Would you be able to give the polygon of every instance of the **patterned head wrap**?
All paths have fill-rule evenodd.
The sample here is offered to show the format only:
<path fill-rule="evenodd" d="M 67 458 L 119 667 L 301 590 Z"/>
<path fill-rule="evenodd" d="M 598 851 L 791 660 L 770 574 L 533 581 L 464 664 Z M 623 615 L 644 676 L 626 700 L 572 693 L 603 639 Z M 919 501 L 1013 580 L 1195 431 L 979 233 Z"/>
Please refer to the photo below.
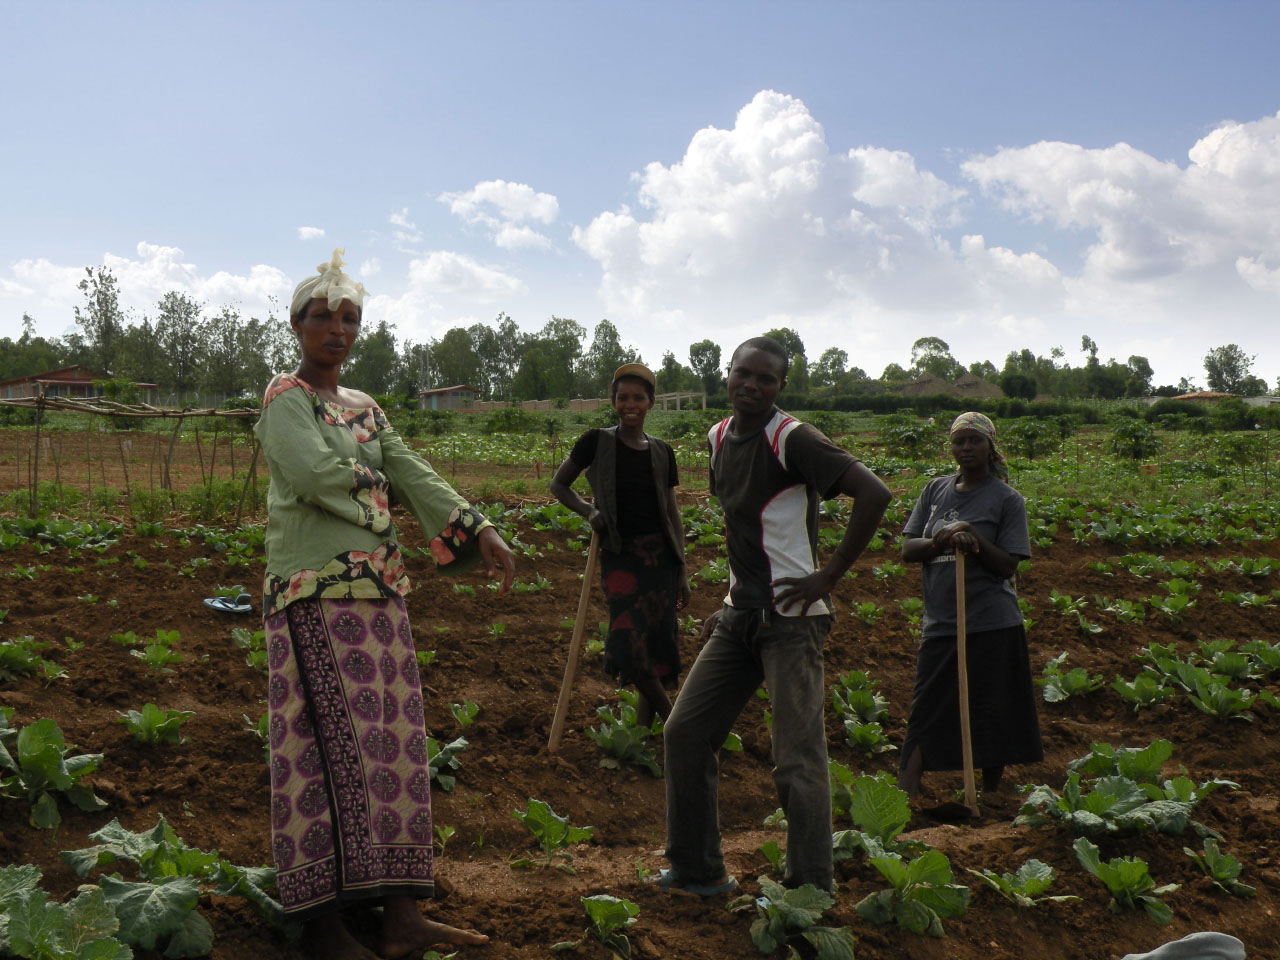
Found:
<path fill-rule="evenodd" d="M 979 412 L 971 411 L 959 415 L 953 422 L 949 431 L 949 436 L 954 436 L 959 430 L 972 430 L 987 438 L 990 450 L 989 461 L 990 471 L 1003 480 L 1008 480 L 1008 471 L 1005 458 L 997 449 L 995 444 L 996 428 L 990 418 Z"/>
<path fill-rule="evenodd" d="M 342 271 L 345 264 L 342 258 L 345 248 L 336 248 L 329 262 L 318 265 L 317 270 L 318 276 L 312 276 L 298 284 L 293 294 L 290 305 L 290 316 L 297 316 L 304 312 L 309 301 L 316 298 L 325 298 L 331 311 L 336 310 L 343 299 L 349 300 L 361 309 L 367 292 L 363 284 L 356 282 Z"/>

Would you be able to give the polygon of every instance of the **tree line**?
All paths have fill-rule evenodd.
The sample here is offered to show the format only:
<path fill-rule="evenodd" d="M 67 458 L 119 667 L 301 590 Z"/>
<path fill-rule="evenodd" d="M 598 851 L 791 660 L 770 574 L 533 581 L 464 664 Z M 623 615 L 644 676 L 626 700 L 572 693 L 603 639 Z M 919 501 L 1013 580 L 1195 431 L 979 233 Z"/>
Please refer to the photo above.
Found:
<path fill-rule="evenodd" d="M 91 368 L 105 378 L 158 384 L 162 402 L 182 402 L 193 395 L 256 396 L 275 372 L 293 369 L 298 361 L 297 343 L 286 321 L 270 310 L 265 318 L 245 317 L 230 305 L 214 309 L 181 292 L 169 291 L 141 318 L 129 315 L 120 307 L 117 280 L 107 267 L 87 268 L 79 286 L 84 301 L 73 309 L 78 330 L 58 339 L 36 336 L 32 318 L 24 313 L 20 338 L 0 338 L 0 381 L 79 363 Z M 399 342 L 394 327 L 384 320 L 363 329 L 344 368 L 344 383 L 373 394 L 411 394 L 430 388 L 467 384 L 479 389 L 481 399 L 510 401 L 605 396 L 613 370 L 627 362 L 645 362 L 607 318 L 590 331 L 572 319 L 552 317 L 536 332 L 524 333 L 510 316 L 500 312 L 493 322 L 453 328 L 427 343 Z M 1009 352 L 1000 368 L 989 360 L 962 365 L 944 340 L 930 335 L 915 340 L 908 364 L 889 363 L 876 378 L 852 364 L 846 350 L 830 346 L 811 361 L 800 335 L 791 328 L 778 328 L 764 332 L 784 345 L 791 358 L 785 400 L 875 395 L 894 391 L 928 374 L 951 384 L 968 373 L 999 386 L 1006 396 L 1028 399 L 1044 394 L 1063 399 L 1110 399 L 1191 392 L 1200 388 L 1185 377 L 1177 384 L 1153 385 L 1153 371 L 1146 357 L 1100 360 L 1098 344 L 1088 335 L 1081 338 L 1081 362 L 1073 366 L 1061 346 L 1041 356 L 1028 349 Z M 689 344 L 685 361 L 667 350 L 655 366 L 659 392 L 704 391 L 714 401 L 723 398 L 726 357 L 716 342 L 706 339 Z M 1267 393 L 1267 383 L 1250 372 L 1255 359 L 1234 343 L 1211 349 L 1204 359 L 1207 388 L 1245 396 Z"/>

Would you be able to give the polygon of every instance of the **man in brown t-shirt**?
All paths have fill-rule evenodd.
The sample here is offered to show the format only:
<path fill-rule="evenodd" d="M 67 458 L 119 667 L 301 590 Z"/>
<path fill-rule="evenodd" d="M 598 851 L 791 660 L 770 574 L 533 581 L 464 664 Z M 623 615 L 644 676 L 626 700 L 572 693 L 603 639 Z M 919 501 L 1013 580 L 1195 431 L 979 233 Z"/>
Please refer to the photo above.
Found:
<path fill-rule="evenodd" d="M 825 695 L 821 654 L 830 625 L 829 593 L 874 534 L 892 495 L 873 473 L 814 429 L 777 410 L 773 402 L 786 383 L 787 353 L 777 342 L 763 337 L 746 341 L 734 351 L 727 382 L 734 415 L 710 431 L 712 491 L 724 507 L 731 575 L 726 604 L 703 624 L 705 643 L 678 697 L 665 729 L 669 870 L 662 871 L 658 884 L 708 896 L 734 889 L 736 881 L 727 875 L 721 850 L 718 817 L 718 752 L 739 713 L 763 679 L 768 686 L 773 714 L 774 779 L 788 822 L 786 885 L 832 888 L 830 794 L 823 713 Z M 855 499 L 849 526 L 831 558 L 820 568 L 817 561 L 817 508 L 819 501 L 842 493 Z"/>

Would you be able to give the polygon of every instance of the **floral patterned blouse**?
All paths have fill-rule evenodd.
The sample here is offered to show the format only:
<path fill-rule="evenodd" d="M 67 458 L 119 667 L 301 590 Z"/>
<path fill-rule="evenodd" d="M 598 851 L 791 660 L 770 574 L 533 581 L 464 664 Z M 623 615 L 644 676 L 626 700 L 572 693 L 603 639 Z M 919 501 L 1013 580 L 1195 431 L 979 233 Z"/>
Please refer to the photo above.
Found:
<path fill-rule="evenodd" d="M 414 514 L 438 564 L 458 570 L 478 559 L 478 533 L 489 523 L 405 444 L 377 405 L 353 410 L 323 399 L 304 381 L 288 373 L 273 378 L 264 395 L 262 413 L 255 428 L 270 471 L 263 610 L 264 618 L 303 598 L 362 599 L 402 596 L 411 589 L 389 510 L 393 498 Z"/>

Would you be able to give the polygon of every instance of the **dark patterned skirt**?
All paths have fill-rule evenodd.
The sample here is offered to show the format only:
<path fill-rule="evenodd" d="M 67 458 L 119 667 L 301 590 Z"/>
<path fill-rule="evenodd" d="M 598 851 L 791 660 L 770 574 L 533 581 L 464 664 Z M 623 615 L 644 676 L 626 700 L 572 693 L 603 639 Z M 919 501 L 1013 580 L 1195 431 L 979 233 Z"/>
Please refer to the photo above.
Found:
<path fill-rule="evenodd" d="M 1024 626 L 1011 627 L 966 635 L 971 736 L 975 769 L 1041 761 L 1043 753 Z M 949 771 L 962 769 L 956 636 L 927 638 L 920 646 L 909 720 L 899 762 L 905 766 L 913 751 L 919 746 L 925 771 Z"/>
<path fill-rule="evenodd" d="M 660 532 L 622 539 L 622 552 L 600 551 L 601 580 L 609 611 L 609 629 L 605 645 L 604 670 L 623 684 L 634 683 L 636 679 L 652 675 L 667 689 L 675 688 L 680 670 L 680 662 L 676 639 L 676 610 L 679 563 Z"/>
<path fill-rule="evenodd" d="M 264 621 L 269 665 L 270 753 L 272 843 L 280 900 L 291 919 L 304 920 L 352 901 L 396 895 L 431 897 L 433 890 L 431 797 L 422 691 L 407 611 L 401 599 L 331 600 L 311 598 L 296 601 Z"/>

